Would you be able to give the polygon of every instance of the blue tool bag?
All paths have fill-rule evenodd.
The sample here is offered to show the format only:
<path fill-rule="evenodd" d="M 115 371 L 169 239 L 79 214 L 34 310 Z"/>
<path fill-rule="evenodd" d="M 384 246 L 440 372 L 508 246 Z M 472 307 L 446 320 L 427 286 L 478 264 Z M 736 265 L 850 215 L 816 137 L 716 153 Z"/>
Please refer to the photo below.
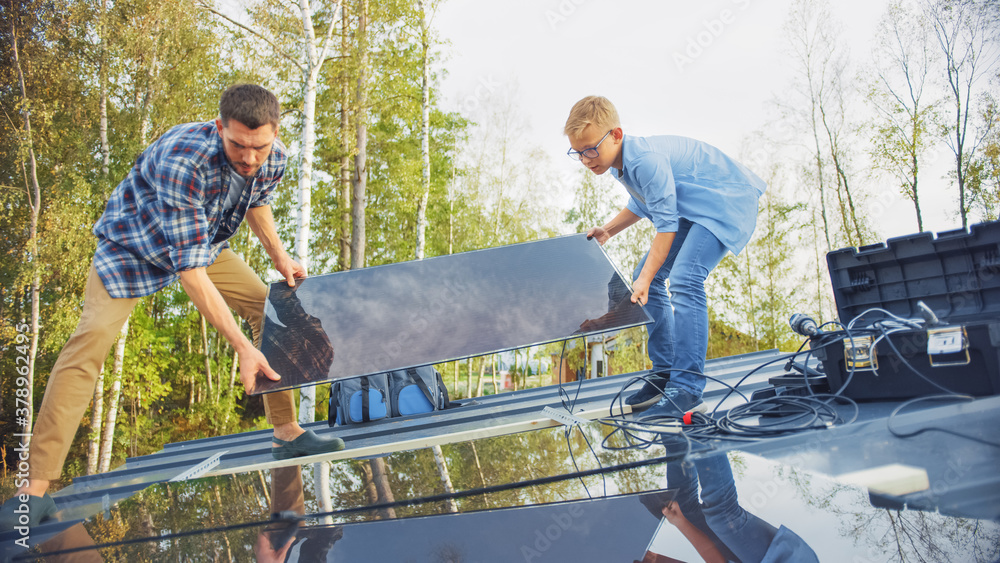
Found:
<path fill-rule="evenodd" d="M 449 407 L 448 391 L 439 372 L 432 366 L 423 366 L 373 375 L 347 379 L 335 382 L 331 387 L 328 422 L 330 426 L 364 423 L 388 417 L 400 417 L 442 410 Z"/>

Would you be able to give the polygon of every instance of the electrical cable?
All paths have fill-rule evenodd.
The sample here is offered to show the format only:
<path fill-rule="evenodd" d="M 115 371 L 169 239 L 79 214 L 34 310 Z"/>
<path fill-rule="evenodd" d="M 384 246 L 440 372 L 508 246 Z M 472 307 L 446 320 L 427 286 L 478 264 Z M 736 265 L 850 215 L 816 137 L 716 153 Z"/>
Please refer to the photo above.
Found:
<path fill-rule="evenodd" d="M 903 324 L 908 325 L 912 328 L 920 329 L 923 319 L 905 319 L 883 308 L 878 307 L 874 307 L 865 310 L 861 313 L 855 316 L 848 324 L 846 328 L 850 329 L 858 321 L 865 315 L 871 312 L 880 312 Z"/>
<path fill-rule="evenodd" d="M 563 340 L 559 360 L 559 378 L 558 393 L 562 407 L 571 415 L 575 415 L 575 410 L 582 386 L 584 374 L 578 371 L 576 391 L 571 401 L 563 385 L 562 376 L 565 357 L 566 340 Z M 575 457 L 570 439 L 573 428 L 579 426 L 578 423 L 565 427 L 564 436 L 571 461 L 576 471 L 580 470 Z M 598 468 L 602 467 L 600 459 L 594 450 L 589 438 L 582 428 L 578 428 L 597 464 Z M 580 481 L 589 498 L 593 498 L 584 480 L 581 477 Z M 605 497 L 607 493 L 607 483 L 602 473 L 602 481 Z M 583 336 L 584 347 L 587 341 Z"/>
<path fill-rule="evenodd" d="M 661 443 L 664 436 L 680 436 L 687 440 L 689 454 L 692 444 L 704 444 L 708 440 L 751 442 L 770 437 L 805 431 L 852 424 L 860 417 L 860 408 L 857 402 L 844 395 L 859 370 L 856 362 L 846 357 L 846 377 L 838 388 L 828 393 L 815 393 L 809 374 L 809 362 L 815 351 L 838 344 L 842 350 L 857 349 L 858 339 L 870 336 L 869 354 L 874 354 L 876 346 L 883 341 L 909 370 L 948 395 L 922 397 L 903 403 L 890 415 L 887 425 L 893 436 L 905 438 L 930 430 L 936 430 L 994 447 L 1000 447 L 998 443 L 939 427 L 929 427 L 907 434 L 899 433 L 892 425 L 893 418 L 906 407 L 918 401 L 946 398 L 972 400 L 970 396 L 958 394 L 935 382 L 916 369 L 902 354 L 890 335 L 898 332 L 921 328 L 926 319 L 906 319 L 880 308 L 870 308 L 845 325 L 835 320 L 818 326 L 817 334 L 805 340 L 795 353 L 781 355 L 757 366 L 744 375 L 733 385 L 710 376 L 687 370 L 671 370 L 703 376 L 730 388 L 709 414 L 688 413 L 683 417 L 666 417 L 653 421 L 628 420 L 622 415 L 615 415 L 614 405 L 624 406 L 622 396 L 629 387 L 641 381 L 648 383 L 650 375 L 641 374 L 629 379 L 614 397 L 608 416 L 598 420 L 612 429 L 601 445 L 610 450 L 645 449 Z M 738 389 L 748 378 L 763 368 L 780 361 L 793 362 L 804 354 L 803 368 L 799 369 L 808 396 L 777 395 L 762 399 L 750 400 Z M 860 317 L 874 311 L 881 312 L 887 316 L 867 327 L 856 327 Z M 831 337 L 825 342 L 816 338 L 824 327 L 836 325 L 845 333 L 843 337 Z M 720 415 L 718 410 L 735 392 L 746 401 Z M 763 418 L 778 415 L 780 420 L 769 422 Z M 878 376 L 877 367 L 873 361 L 870 370 Z M 612 442 L 620 434 L 624 444 Z M 805 350 L 806 344 L 823 343 Z"/>
<path fill-rule="evenodd" d="M 780 435 L 849 424 L 857 420 L 860 411 L 856 402 L 841 395 L 853 374 L 853 368 L 843 386 L 834 393 L 814 393 L 807 374 L 803 373 L 804 381 L 810 393 L 809 397 L 781 396 L 751 400 L 738 388 L 752 375 L 772 364 L 783 361 L 791 361 L 804 354 L 807 366 L 810 355 L 817 349 L 838 344 L 841 340 L 832 340 L 818 347 L 803 351 L 811 339 L 806 339 L 795 353 L 780 355 L 755 367 L 741 377 L 734 385 L 720 379 L 698 372 L 680 369 L 670 370 L 703 376 L 729 389 L 710 414 L 690 413 L 687 420 L 666 418 L 653 421 L 638 421 L 615 414 L 615 405 L 623 406 L 622 396 L 628 388 L 641 381 L 649 383 L 649 374 L 640 374 L 628 380 L 613 398 L 608 417 L 600 418 L 599 422 L 613 429 L 602 442 L 602 447 L 611 450 L 646 449 L 661 442 L 661 436 L 672 434 L 680 435 L 696 444 L 711 439 L 744 442 L 749 442 Z M 719 409 L 735 392 L 746 402 L 731 409 L 719 419 Z M 781 414 L 780 421 L 748 424 L 746 420 Z M 845 419 L 833 403 L 844 403 L 854 411 Z M 621 434 L 624 445 L 612 444 L 613 438 Z M 847 338 L 853 340 L 854 336 L 850 331 Z M 847 329 L 835 321 L 824 325 L 836 324 Z"/>
<path fill-rule="evenodd" d="M 888 429 L 890 433 L 899 438 L 909 438 L 923 433 L 929 431 L 936 431 L 945 433 L 993 447 L 1000 448 L 1000 443 L 990 441 L 937 426 L 928 426 L 909 433 L 903 433 L 894 428 L 892 424 L 895 417 L 905 408 L 910 405 L 921 401 L 936 400 L 953 400 L 974 401 L 976 398 L 969 395 L 958 394 L 952 393 L 953 394 L 929 395 L 915 398 L 907 401 L 899 405 L 889 416 L 886 423 Z"/>

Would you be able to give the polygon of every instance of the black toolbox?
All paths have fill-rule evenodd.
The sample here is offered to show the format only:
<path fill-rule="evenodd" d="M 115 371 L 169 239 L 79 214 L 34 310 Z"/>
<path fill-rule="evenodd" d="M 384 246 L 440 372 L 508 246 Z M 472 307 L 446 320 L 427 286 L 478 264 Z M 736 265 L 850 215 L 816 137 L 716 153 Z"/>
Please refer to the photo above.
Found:
<path fill-rule="evenodd" d="M 822 364 L 832 391 L 854 399 L 904 399 L 949 391 L 980 396 L 1000 394 L 1000 221 L 973 225 L 970 230 L 924 233 L 889 239 L 887 243 L 829 252 L 827 259 L 840 321 L 845 326 L 853 322 L 854 329 L 823 332 L 811 338 L 810 348 Z M 893 319 L 892 315 L 917 322 L 911 326 Z M 923 302 L 938 319 L 922 311 L 918 303 Z M 880 324 L 889 330 L 879 330 Z"/>

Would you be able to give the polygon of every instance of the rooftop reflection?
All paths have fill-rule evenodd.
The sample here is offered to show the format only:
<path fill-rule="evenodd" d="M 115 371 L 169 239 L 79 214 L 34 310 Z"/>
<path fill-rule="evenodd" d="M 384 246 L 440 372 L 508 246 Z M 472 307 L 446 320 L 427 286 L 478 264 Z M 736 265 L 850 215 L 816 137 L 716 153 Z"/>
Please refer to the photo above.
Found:
<path fill-rule="evenodd" d="M 451 503 L 442 500 L 442 473 L 430 448 L 391 454 L 378 459 L 341 461 L 332 465 L 327 503 L 316 497 L 316 475 L 297 466 L 152 486 L 112 508 L 108 520 L 100 513 L 39 548 L 45 553 L 80 546 L 158 537 L 154 540 L 76 552 L 72 562 L 93 554 L 107 561 L 169 560 L 334 561 L 655 561 L 651 553 L 689 562 L 702 560 L 690 533 L 693 525 L 731 560 L 754 560 L 754 553 L 770 548 L 779 535 L 799 549 L 795 561 L 806 561 L 813 551 L 823 560 L 849 561 L 924 560 L 949 561 L 993 561 L 1000 552 L 1000 527 L 994 522 L 895 508 L 876 508 L 868 492 L 801 469 L 737 450 L 726 451 L 696 447 L 685 461 L 669 446 L 615 451 L 599 448 L 610 429 L 595 422 L 570 432 L 557 428 L 441 446 L 449 480 L 460 496 Z M 596 476 L 523 486 L 525 482 L 656 459 L 653 464 Z M 735 537 L 731 524 L 737 517 L 755 524 L 742 526 Z M 670 488 L 669 495 L 640 497 L 640 493 Z M 610 436 L 609 446 L 623 446 L 620 436 Z"/>

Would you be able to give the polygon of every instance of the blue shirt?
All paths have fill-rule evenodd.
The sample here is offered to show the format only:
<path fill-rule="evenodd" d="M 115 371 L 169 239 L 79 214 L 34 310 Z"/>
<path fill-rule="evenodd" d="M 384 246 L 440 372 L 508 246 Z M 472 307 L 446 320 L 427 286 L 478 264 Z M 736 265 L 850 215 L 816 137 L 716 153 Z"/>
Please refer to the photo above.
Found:
<path fill-rule="evenodd" d="M 771 542 L 768 548 L 760 563 L 818 563 L 818 558 L 814 551 L 802 539 L 789 529 L 781 525 Z"/>
<path fill-rule="evenodd" d="M 747 244 L 755 228 L 758 200 L 766 188 L 766 183 L 750 170 L 709 144 L 689 138 L 677 136 L 625 137 L 622 144 L 622 171 L 611 168 L 614 175 L 625 187 L 631 196 L 627 208 L 637 216 L 651 219 L 657 232 L 677 232 L 680 217 L 696 223 L 711 231 L 732 253 L 738 254 Z"/>
<path fill-rule="evenodd" d="M 169 130 L 142 153 L 129 173 L 113 192 L 104 213 L 92 229 L 98 240 L 94 261 L 97 271 L 109 294 L 115 298 L 140 297 L 152 294 L 177 280 L 181 271 L 211 265 L 241 224 L 248 208 L 271 204 L 274 189 L 284 174 L 287 158 L 284 146 L 275 139 L 270 155 L 244 190 L 236 206 L 227 212 L 224 205 L 230 186 L 229 176 L 232 172 L 214 121 L 179 125 Z"/>

